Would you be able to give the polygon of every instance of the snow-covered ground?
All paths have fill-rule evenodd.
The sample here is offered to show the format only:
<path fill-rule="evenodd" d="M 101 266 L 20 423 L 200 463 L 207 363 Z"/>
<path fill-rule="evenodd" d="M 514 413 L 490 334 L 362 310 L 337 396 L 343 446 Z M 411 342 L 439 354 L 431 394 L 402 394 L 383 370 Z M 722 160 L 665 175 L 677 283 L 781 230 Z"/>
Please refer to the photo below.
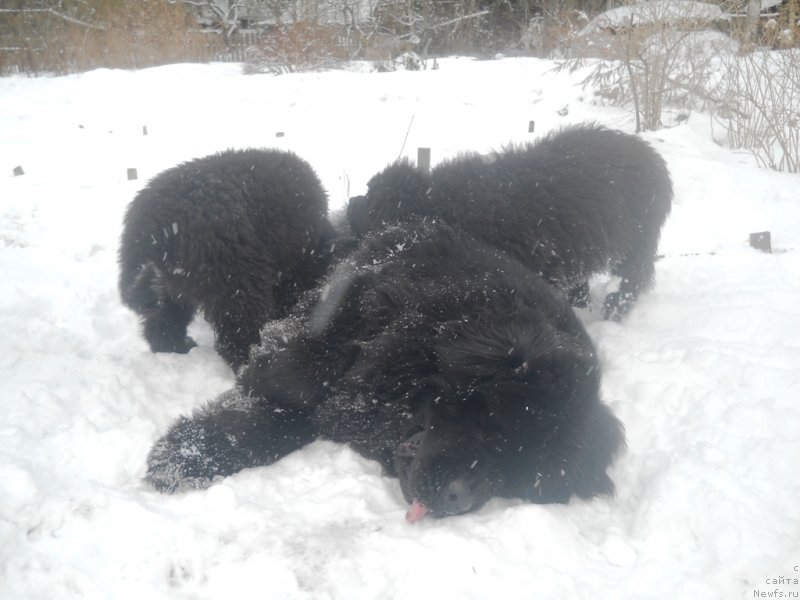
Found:
<path fill-rule="evenodd" d="M 140 335 L 136 317 L 120 304 L 116 288 L 116 250 L 124 207 L 151 176 L 181 161 L 231 147 L 272 146 L 294 150 L 319 171 L 334 210 L 365 189 L 368 177 L 401 154 L 415 158 L 417 146 L 432 147 L 433 163 L 466 149 L 485 150 L 537 137 L 563 124 L 592 119 L 631 132 L 632 119 L 621 109 L 592 106 L 591 95 L 574 85 L 582 76 L 550 73 L 553 63 L 534 59 L 439 60 L 439 70 L 371 74 L 367 69 L 294 75 L 241 75 L 239 65 L 176 65 L 134 72 L 101 70 L 69 77 L 0 80 L 0 599 L 372 599 L 738 599 L 773 594 L 800 598 L 800 222 L 800 178 L 758 169 L 750 155 L 729 151 L 711 142 L 708 117 L 697 113 L 680 127 L 644 135 L 669 163 L 675 185 L 674 209 L 663 234 L 656 284 L 622 324 L 603 322 L 592 311 L 583 314 L 604 363 L 604 396 L 626 425 L 629 449 L 612 468 L 618 496 L 549 507 L 495 499 L 475 514 L 408 525 L 398 481 L 382 477 L 378 465 L 329 442 L 317 442 L 269 467 L 242 472 L 204 491 L 162 497 L 142 483 L 148 449 L 175 418 L 231 387 L 233 375 L 213 350 L 210 330 L 200 321 L 191 331 L 200 346 L 187 355 L 152 355 Z M 775 254 L 767 255 L 748 248 L 749 232 L 771 230 Z M 128 168 L 137 168 L 139 179 L 127 180 Z"/>

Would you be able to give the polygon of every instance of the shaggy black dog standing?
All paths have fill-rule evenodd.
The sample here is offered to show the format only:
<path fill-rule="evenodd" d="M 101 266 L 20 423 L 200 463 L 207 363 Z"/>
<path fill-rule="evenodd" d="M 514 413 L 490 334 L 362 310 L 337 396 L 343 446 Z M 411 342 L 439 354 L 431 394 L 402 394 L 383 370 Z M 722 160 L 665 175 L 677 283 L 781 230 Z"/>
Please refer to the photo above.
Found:
<path fill-rule="evenodd" d="M 395 222 L 424 217 L 438 217 L 462 228 L 478 238 L 511 254 L 569 295 L 575 305 L 585 305 L 588 299 L 587 279 L 593 274 L 609 271 L 622 278 L 618 291 L 608 295 L 604 304 L 604 317 L 617 320 L 625 315 L 640 292 L 652 285 L 656 252 L 662 226 L 671 208 L 672 187 L 667 167 L 659 154 L 640 138 L 594 125 L 581 125 L 554 132 L 535 144 L 510 148 L 487 157 L 469 155 L 438 165 L 428 177 L 403 160 L 393 164 L 369 180 L 367 196 L 351 198 L 347 213 L 351 228 L 358 236 Z"/>
<path fill-rule="evenodd" d="M 270 463 L 318 437 L 346 443 L 364 455 L 380 461 L 388 474 L 399 476 L 404 494 L 412 506 L 407 519 L 463 513 L 477 508 L 494 495 L 522 498 L 534 502 L 566 502 L 573 494 L 584 497 L 613 492 L 613 483 L 605 472 L 623 443 L 622 426 L 600 399 L 600 370 L 591 340 L 566 301 L 519 261 L 455 228 L 427 219 L 367 236 L 357 250 L 338 265 L 325 284 L 307 295 L 286 319 L 269 322 L 262 331 L 262 345 L 237 376 L 237 386 L 191 417 L 181 418 L 151 450 L 146 479 L 160 491 L 208 486 L 213 480 L 246 468 Z"/>
<path fill-rule="evenodd" d="M 119 255 L 120 273 L 119 286 L 123 302 L 142 316 L 144 335 L 153 351 L 185 353 L 196 344 L 187 335 L 187 327 L 197 310 L 201 310 L 214 329 L 216 350 L 235 369 L 246 361 L 250 346 L 258 341 L 260 328 L 267 320 L 284 315 L 304 291 L 316 285 L 327 264 L 324 257 L 334 233 L 327 217 L 327 197 L 313 169 L 296 155 L 280 150 L 248 150 L 224 152 L 188 162 L 160 173 L 141 190 L 126 211 Z"/>

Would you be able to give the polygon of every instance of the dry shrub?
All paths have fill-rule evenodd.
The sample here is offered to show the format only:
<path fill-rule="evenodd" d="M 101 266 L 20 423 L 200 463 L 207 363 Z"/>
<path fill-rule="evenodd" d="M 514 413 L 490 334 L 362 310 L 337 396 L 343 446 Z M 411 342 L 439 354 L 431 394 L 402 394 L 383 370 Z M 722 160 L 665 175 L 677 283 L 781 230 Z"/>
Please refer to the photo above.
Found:
<path fill-rule="evenodd" d="M 349 35 L 339 27 L 322 25 L 307 22 L 277 26 L 267 31 L 256 45 L 249 48 L 245 60 L 245 73 L 281 73 L 331 68 L 335 67 L 352 58 L 357 46 Z"/>
<path fill-rule="evenodd" d="M 517 47 L 526 53 L 541 57 L 565 58 L 565 47 L 569 40 L 573 39 L 579 31 L 585 27 L 589 19 L 585 12 L 575 9 L 560 10 L 552 15 L 536 16 L 530 20 L 526 29 L 523 34 Z"/>
<path fill-rule="evenodd" d="M 766 20 L 761 27 L 761 45 L 773 48 L 787 48 L 800 46 L 800 20 L 796 14 L 789 8 L 796 2 L 789 2 L 780 11 L 776 17 Z"/>
<path fill-rule="evenodd" d="M 92 36 L 86 55 L 91 61 L 104 63 L 108 66 L 138 68 L 163 64 L 196 60 L 204 55 L 207 37 L 190 31 L 197 25 L 194 17 L 183 3 L 172 3 L 165 0 L 136 0 L 123 2 L 103 2 L 97 16 L 107 26 L 102 35 Z"/>
<path fill-rule="evenodd" d="M 752 152 L 761 166 L 791 173 L 800 173 L 800 49 L 793 48 L 784 50 L 756 51 L 740 56 L 730 57 L 725 67 L 725 76 L 720 87 L 721 104 L 714 114 L 715 122 L 722 125 L 727 132 L 729 145 L 733 148 L 745 148 Z"/>
<path fill-rule="evenodd" d="M 391 62 L 398 57 L 406 53 L 415 51 L 418 44 L 413 40 L 408 40 L 379 31 L 370 32 L 358 38 L 360 48 L 358 52 L 358 57 L 369 61 L 373 61 L 377 63 Z"/>

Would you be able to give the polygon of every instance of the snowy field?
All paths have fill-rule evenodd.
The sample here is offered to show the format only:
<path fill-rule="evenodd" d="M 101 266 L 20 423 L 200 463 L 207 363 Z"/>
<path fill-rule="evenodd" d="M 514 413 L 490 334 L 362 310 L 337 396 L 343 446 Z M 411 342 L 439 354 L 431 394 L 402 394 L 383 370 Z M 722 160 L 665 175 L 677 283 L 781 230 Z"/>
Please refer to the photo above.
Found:
<path fill-rule="evenodd" d="M 137 319 L 118 299 L 116 253 L 124 208 L 149 178 L 181 161 L 231 147 L 271 146 L 293 150 L 314 165 L 329 193 L 332 210 L 341 209 L 349 196 L 364 192 L 368 178 L 402 153 L 415 159 L 418 146 L 431 147 L 434 163 L 467 149 L 482 151 L 535 138 L 562 125 L 591 119 L 632 133 L 632 117 L 620 109 L 596 106 L 576 83 L 582 76 L 550 73 L 553 63 L 534 59 L 440 60 L 438 71 L 371 73 L 365 68 L 315 74 L 242 76 L 239 65 L 176 65 L 133 72 L 101 70 L 65 78 L 0 78 L 0 598 L 7 599 L 482 599 L 739 599 L 759 597 L 800 597 L 800 238 L 800 177 L 759 170 L 749 154 L 731 152 L 711 141 L 709 116 L 695 113 L 679 127 L 643 136 L 668 160 L 677 196 L 662 238 L 656 284 L 622 324 L 599 321 L 596 310 L 582 313 L 604 362 L 604 397 L 627 427 L 628 450 L 611 469 L 618 496 L 547 507 L 495 499 L 474 514 L 408 525 L 398 482 L 381 476 L 379 466 L 332 442 L 317 442 L 269 467 L 242 472 L 204 491 L 162 497 L 142 483 L 148 449 L 174 419 L 232 386 L 233 375 L 213 350 L 210 329 L 200 321 L 191 327 L 199 346 L 187 355 L 152 355 L 139 333 Z M 771 230 L 774 255 L 749 249 L 748 233 Z M 127 180 L 128 168 L 137 168 L 138 180 Z"/>

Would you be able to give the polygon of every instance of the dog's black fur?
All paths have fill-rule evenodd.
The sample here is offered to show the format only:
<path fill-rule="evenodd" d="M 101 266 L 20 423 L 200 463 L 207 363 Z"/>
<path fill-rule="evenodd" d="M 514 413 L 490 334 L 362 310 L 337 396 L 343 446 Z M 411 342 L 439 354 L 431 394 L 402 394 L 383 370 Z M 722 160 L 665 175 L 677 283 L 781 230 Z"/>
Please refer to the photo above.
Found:
<path fill-rule="evenodd" d="M 184 163 L 159 174 L 140 191 L 127 209 L 119 252 L 119 288 L 123 302 L 142 317 L 144 335 L 153 352 L 187 352 L 196 344 L 187 334 L 187 326 L 199 309 L 214 328 L 216 351 L 235 369 L 245 362 L 251 345 L 258 342 L 260 328 L 267 320 L 283 316 L 303 292 L 317 284 L 328 266 L 329 244 L 335 233 L 328 219 L 327 197 L 316 174 L 306 162 L 288 151 L 251 149 L 228 151 Z"/>
<path fill-rule="evenodd" d="M 582 497 L 611 493 L 614 486 L 605 471 L 624 444 L 622 426 L 600 399 L 600 370 L 592 341 L 566 301 L 519 261 L 457 229 L 428 219 L 393 227 L 365 237 L 358 249 L 338 265 L 322 286 L 306 295 L 287 319 L 268 323 L 262 331 L 262 344 L 237 376 L 237 387 L 188 418 L 182 418 L 154 445 L 148 460 L 147 480 L 161 492 L 203 486 L 245 468 L 266 465 L 318 437 L 348 444 L 365 456 L 380 461 L 388 474 L 399 476 L 407 500 L 423 506 L 436 517 L 475 510 L 492 496 L 516 497 L 535 502 L 566 502 L 573 494 Z"/>
<path fill-rule="evenodd" d="M 663 158 L 639 137 L 590 124 L 570 127 L 548 135 L 536 144 L 506 149 L 486 157 L 470 154 L 439 165 L 427 176 L 403 159 L 371 178 L 366 195 L 350 199 L 347 218 L 354 233 L 360 236 L 389 224 L 425 217 L 436 217 L 465 230 L 485 242 L 511 254 L 568 295 L 575 306 L 585 306 L 588 300 L 588 279 L 593 274 L 610 271 L 622 279 L 618 291 L 608 295 L 603 306 L 606 319 L 622 319 L 639 294 L 652 284 L 656 254 L 661 228 L 671 208 L 672 184 Z"/>

